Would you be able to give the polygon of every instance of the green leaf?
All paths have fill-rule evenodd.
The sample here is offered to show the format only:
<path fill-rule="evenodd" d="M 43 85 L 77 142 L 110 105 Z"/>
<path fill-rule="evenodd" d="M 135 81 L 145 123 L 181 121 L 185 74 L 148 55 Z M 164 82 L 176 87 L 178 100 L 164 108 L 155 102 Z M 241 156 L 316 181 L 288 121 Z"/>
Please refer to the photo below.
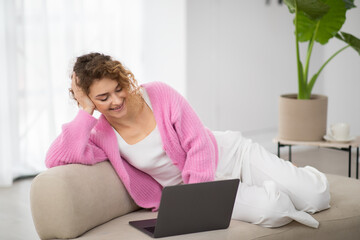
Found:
<path fill-rule="evenodd" d="M 317 21 L 314 21 L 307 17 L 303 12 L 299 12 L 298 15 L 298 38 L 300 42 L 304 42 L 309 41 L 311 40 L 315 30 Z"/>
<path fill-rule="evenodd" d="M 330 9 L 328 13 L 321 19 L 317 36 L 315 40 L 321 44 L 325 44 L 333 37 L 339 32 L 344 23 L 346 19 L 346 11 L 345 4 L 343 1 L 339 0 L 327 0 L 326 2 L 330 7 Z"/>
<path fill-rule="evenodd" d="M 290 13 L 294 13 L 296 9 L 303 12 L 311 19 L 315 20 L 320 18 L 324 15 L 326 14 L 329 9 L 329 8 L 323 1 L 319 0 L 284 0 L 284 3 L 288 6 Z"/>
<path fill-rule="evenodd" d="M 297 0 L 297 3 L 298 11 L 301 11 L 305 13 L 310 19 L 315 20 L 322 18 L 323 16 L 327 14 L 327 13 L 330 9 L 328 5 L 327 6 L 326 1 L 316 0 Z"/>
<path fill-rule="evenodd" d="M 346 9 L 348 10 L 352 8 L 353 8 L 357 7 L 354 5 L 354 0 L 343 0 L 345 4 Z"/>
<path fill-rule="evenodd" d="M 326 0 L 325 2 L 330 8 L 328 11 L 321 19 L 317 20 L 310 19 L 303 11 L 298 14 L 298 33 L 299 41 L 303 42 L 310 41 L 315 31 L 317 22 L 319 21 L 319 27 L 315 37 L 315 41 L 323 45 L 327 43 L 330 39 L 336 35 L 341 28 L 344 23 L 346 19 L 346 12 L 345 3 L 341 0 Z"/>
<path fill-rule="evenodd" d="M 295 13 L 295 0 L 284 0 L 284 3 L 287 5 L 290 12 L 291 13 Z"/>
<path fill-rule="evenodd" d="M 352 35 L 348 33 L 342 32 L 341 33 L 336 35 L 337 38 L 345 42 L 351 46 L 354 50 L 358 52 L 359 56 L 360 54 L 360 39 L 359 39 Z"/>

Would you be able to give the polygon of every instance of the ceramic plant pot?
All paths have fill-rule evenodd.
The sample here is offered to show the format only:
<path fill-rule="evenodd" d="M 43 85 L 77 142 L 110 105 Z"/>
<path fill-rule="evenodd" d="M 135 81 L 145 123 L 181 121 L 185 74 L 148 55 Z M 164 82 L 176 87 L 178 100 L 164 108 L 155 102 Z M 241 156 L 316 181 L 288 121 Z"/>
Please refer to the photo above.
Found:
<path fill-rule="evenodd" d="M 321 141 L 326 134 L 327 122 L 327 110 L 328 100 L 327 96 L 313 94 L 309 100 L 301 100 L 297 99 L 297 94 L 285 94 L 280 96 L 279 107 L 279 128 L 278 137 L 285 140 L 304 141 Z"/>

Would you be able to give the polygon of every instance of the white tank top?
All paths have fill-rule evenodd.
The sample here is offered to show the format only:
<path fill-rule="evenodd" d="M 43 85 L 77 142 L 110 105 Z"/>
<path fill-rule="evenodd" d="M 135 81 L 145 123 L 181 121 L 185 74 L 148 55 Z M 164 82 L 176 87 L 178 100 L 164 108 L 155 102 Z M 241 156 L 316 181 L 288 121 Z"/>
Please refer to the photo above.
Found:
<path fill-rule="evenodd" d="M 160 133 L 156 125 L 156 127 L 151 133 L 138 143 L 131 145 L 126 142 L 114 128 L 114 130 L 117 137 L 121 157 L 123 158 L 136 168 L 150 175 L 160 184 L 165 187 L 166 186 L 177 185 L 182 183 L 181 171 L 173 163 L 164 150 Z M 215 180 L 234 178 L 241 178 L 241 172 L 242 158 L 239 149 L 242 137 L 240 132 L 231 132 L 233 131 L 220 132 L 214 131 L 213 133 L 216 139 L 218 145 L 219 159 L 218 166 L 215 175 Z M 145 89 L 142 89 L 143 97 L 148 106 L 152 109 L 151 103 Z"/>
<path fill-rule="evenodd" d="M 142 140 L 136 144 L 130 145 L 125 141 L 114 128 L 118 141 L 121 156 L 126 160 L 132 165 L 142 171 L 150 175 L 163 186 L 177 185 L 182 183 L 181 171 L 176 167 L 163 149 L 163 146 L 161 136 L 157 127 L 147 136 Z M 151 103 L 145 89 L 142 89 L 144 99 L 148 106 L 152 109 Z"/>

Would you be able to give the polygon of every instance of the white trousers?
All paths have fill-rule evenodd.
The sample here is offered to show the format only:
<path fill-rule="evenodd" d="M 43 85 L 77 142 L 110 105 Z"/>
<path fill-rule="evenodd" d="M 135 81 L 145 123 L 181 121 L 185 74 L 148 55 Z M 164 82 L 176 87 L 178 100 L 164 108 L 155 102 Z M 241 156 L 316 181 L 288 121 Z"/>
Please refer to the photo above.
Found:
<path fill-rule="evenodd" d="M 266 227 L 280 227 L 294 220 L 311 227 L 317 228 L 319 224 L 309 213 L 314 213 L 329 208 L 330 196 L 329 189 L 329 185 L 325 175 L 314 168 L 309 166 L 301 168 L 279 158 L 266 150 L 262 146 L 243 137 L 238 133 L 236 147 L 237 149 L 234 155 L 238 159 L 235 161 L 241 164 L 240 182 L 234 207 L 232 218 L 238 220 L 260 225 Z"/>

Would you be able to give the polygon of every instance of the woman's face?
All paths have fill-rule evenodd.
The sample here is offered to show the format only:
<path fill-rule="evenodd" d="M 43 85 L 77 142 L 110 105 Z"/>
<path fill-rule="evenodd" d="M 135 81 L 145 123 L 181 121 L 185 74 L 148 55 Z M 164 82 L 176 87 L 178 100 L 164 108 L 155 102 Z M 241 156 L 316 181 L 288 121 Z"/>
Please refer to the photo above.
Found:
<path fill-rule="evenodd" d="M 102 113 L 108 119 L 119 119 L 127 114 L 127 107 L 126 102 L 127 94 L 126 90 L 122 89 L 118 82 L 112 79 L 108 78 L 104 78 L 93 82 L 90 88 L 89 96 L 98 111 Z"/>

